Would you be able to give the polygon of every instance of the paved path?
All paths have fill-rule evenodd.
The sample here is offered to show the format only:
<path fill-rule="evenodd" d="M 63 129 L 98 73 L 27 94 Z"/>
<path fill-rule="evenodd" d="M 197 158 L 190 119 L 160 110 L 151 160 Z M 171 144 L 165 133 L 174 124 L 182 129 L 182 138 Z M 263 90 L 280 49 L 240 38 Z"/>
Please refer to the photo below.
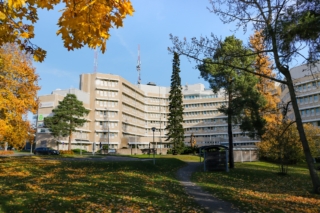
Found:
<path fill-rule="evenodd" d="M 204 191 L 198 186 L 191 182 L 191 177 L 192 173 L 199 169 L 199 166 L 203 164 L 199 163 L 188 163 L 188 165 L 178 170 L 177 175 L 178 178 L 188 194 L 193 197 L 196 202 L 206 209 L 207 212 L 212 213 L 240 213 L 240 211 L 236 209 L 232 208 L 232 204 L 226 202 L 214 197 L 210 194 Z"/>

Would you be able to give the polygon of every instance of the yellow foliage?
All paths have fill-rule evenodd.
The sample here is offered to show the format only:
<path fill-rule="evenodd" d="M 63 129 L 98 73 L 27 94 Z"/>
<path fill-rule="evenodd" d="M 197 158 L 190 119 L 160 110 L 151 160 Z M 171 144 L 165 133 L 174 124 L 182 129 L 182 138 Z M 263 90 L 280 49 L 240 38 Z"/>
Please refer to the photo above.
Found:
<path fill-rule="evenodd" d="M 57 35 L 61 35 L 65 47 L 69 50 L 73 50 L 76 48 L 80 48 L 86 45 L 91 48 L 99 47 L 104 54 L 106 47 L 106 40 L 110 38 L 109 30 L 114 27 L 122 27 L 124 18 L 128 15 L 133 15 L 134 10 L 130 0 L 111 0 L 107 1 L 103 0 L 74 1 L 68 0 L 9 0 L 3 2 L 0 7 L 0 18 L 1 22 L 0 31 L 0 46 L 6 43 L 15 43 L 19 44 L 20 48 L 28 53 L 32 54 L 35 61 L 43 61 L 46 55 L 46 51 L 31 43 L 30 39 L 34 38 L 34 29 L 33 25 L 38 21 L 38 8 L 50 10 L 56 5 L 62 2 L 65 4 L 65 8 L 61 11 L 62 13 L 58 21 L 59 30 L 57 31 Z M 27 21 L 33 24 L 26 24 Z"/>
<path fill-rule="evenodd" d="M 20 49 L 16 45 L 10 44 L 5 44 L 0 49 L 0 123 L 0 141 L 4 141 L 17 148 L 21 147 L 30 136 L 29 135 L 34 133 L 29 122 L 27 121 L 26 117 L 28 112 L 35 113 L 38 107 L 37 92 L 40 88 L 37 84 L 38 80 L 38 76 L 35 72 L 35 70 L 32 66 L 32 62 L 29 56 L 22 53 Z"/>
<path fill-rule="evenodd" d="M 260 111 L 263 113 L 263 117 L 269 124 L 274 123 L 279 115 L 279 113 L 277 109 L 277 105 L 280 101 L 279 97 L 280 93 L 276 88 L 274 81 L 270 79 L 262 77 L 259 77 L 259 81 L 257 85 L 258 90 L 264 97 L 267 101 L 266 106 Z M 272 64 L 268 56 L 264 53 L 263 38 L 261 32 L 257 31 L 254 35 L 250 37 L 250 44 L 254 51 L 258 53 L 256 57 L 255 71 L 260 74 L 271 77 L 275 77 L 275 74 L 273 73 L 271 68 Z"/>

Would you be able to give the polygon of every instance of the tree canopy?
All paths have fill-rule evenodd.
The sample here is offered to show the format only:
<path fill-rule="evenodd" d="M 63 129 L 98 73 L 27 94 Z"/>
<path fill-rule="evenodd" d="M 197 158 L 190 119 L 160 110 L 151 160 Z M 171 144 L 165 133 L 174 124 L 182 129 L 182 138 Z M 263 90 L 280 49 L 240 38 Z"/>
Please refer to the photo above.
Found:
<path fill-rule="evenodd" d="M 71 150 L 71 145 L 72 133 L 76 131 L 76 128 L 84 125 L 87 121 L 84 116 L 88 115 L 89 111 L 84 107 L 82 102 L 77 99 L 76 95 L 72 94 L 68 94 L 63 100 L 64 101 L 60 101 L 58 107 L 52 110 L 53 114 L 54 113 L 52 117 L 46 117 L 44 120 L 44 124 L 51 132 L 54 137 L 59 137 L 63 136 L 64 137 L 69 136 L 68 150 Z"/>
<path fill-rule="evenodd" d="M 302 24 L 299 29 L 294 27 L 298 21 L 304 22 L 303 16 L 310 13 L 310 8 L 314 8 L 316 14 L 308 17 L 305 23 L 314 23 L 318 21 L 318 11 L 319 4 L 315 4 L 318 0 L 314 1 L 308 0 L 296 0 L 292 1 L 284 0 L 265 0 L 255 1 L 233 0 L 210 0 L 210 11 L 219 16 L 221 21 L 225 24 L 236 23 L 237 29 L 242 28 L 245 32 L 249 25 L 253 30 L 258 31 L 262 30 L 263 36 L 262 43 L 265 48 L 263 51 L 256 50 L 248 55 L 257 55 L 261 53 L 267 53 L 274 62 L 274 68 L 283 78 L 268 76 L 262 73 L 255 73 L 249 69 L 241 67 L 237 67 L 238 69 L 277 81 L 288 87 L 289 92 L 301 143 L 303 148 L 313 185 L 314 192 L 320 193 L 320 180 L 313 164 L 313 160 L 307 138 L 305 134 L 295 92 L 293 81 L 290 71 L 290 67 L 293 60 L 303 58 L 305 63 L 313 63 L 319 59 L 319 41 L 312 35 L 316 34 L 311 27 L 304 29 Z M 179 53 L 200 62 L 207 58 L 212 58 L 222 41 L 216 35 L 212 34 L 211 37 L 192 38 L 190 42 L 185 39 L 180 41 L 178 37 L 170 36 L 170 38 L 174 44 L 170 51 Z M 297 14 L 297 19 L 284 15 L 292 9 L 293 14 Z M 230 56 L 242 57 L 247 55 L 240 52 L 233 52 Z M 288 40 L 285 38 L 288 33 L 292 33 Z M 289 48 L 285 47 L 287 43 Z M 295 31 L 290 29 L 298 29 Z M 216 63 L 221 64 L 221 62 Z"/>
<path fill-rule="evenodd" d="M 104 53 L 106 49 L 106 40 L 110 38 L 109 30 L 114 27 L 122 27 L 124 18 L 128 15 L 132 15 L 134 10 L 131 4 L 130 0 L 111 0 L 107 1 L 101 0 L 84 1 L 56 0 L 51 0 L 47 1 L 41 0 L 8 0 L 0 2 L 0 46 L 6 43 L 15 43 L 19 45 L 21 49 L 33 55 L 34 61 L 43 61 L 46 55 L 46 51 L 32 43 L 31 39 L 35 37 L 34 30 L 34 26 L 38 19 L 38 9 L 45 9 L 50 10 L 59 4 L 64 3 L 65 7 L 61 10 L 62 14 L 56 24 L 60 27 L 56 35 L 61 35 L 65 48 L 72 50 L 83 47 L 85 44 L 90 48 L 100 47 L 101 51 Z"/>
<path fill-rule="evenodd" d="M 35 73 L 35 69 L 32 65 L 32 61 L 29 55 L 24 54 L 15 44 L 5 44 L 0 49 L 0 141 L 7 142 L 9 146 L 12 146 L 18 149 L 24 145 L 30 134 L 33 134 L 30 122 L 26 120 L 29 112 L 36 113 L 38 107 L 37 92 L 40 88 L 38 85 L 39 76 Z"/>
<path fill-rule="evenodd" d="M 258 80 L 254 75 L 233 67 L 244 67 L 248 69 L 253 69 L 252 62 L 255 59 L 251 56 L 241 57 L 233 57 L 229 55 L 235 52 L 242 52 L 247 55 L 251 50 L 244 47 L 242 41 L 233 36 L 229 36 L 222 42 L 220 44 L 212 58 L 205 59 L 203 63 L 198 65 L 198 68 L 202 77 L 209 82 L 210 86 L 213 90 L 216 93 L 221 90 L 225 92 L 226 99 L 228 100 L 228 104 L 220 106 L 219 111 L 228 116 L 228 129 L 229 151 L 229 167 L 234 169 L 233 150 L 233 135 L 232 124 L 241 123 L 240 128 L 244 131 L 250 131 L 254 136 L 258 131 L 260 135 L 265 123 L 259 114 L 259 109 L 265 104 L 264 100 L 258 91 L 256 87 Z M 225 66 L 224 63 L 232 66 Z"/>

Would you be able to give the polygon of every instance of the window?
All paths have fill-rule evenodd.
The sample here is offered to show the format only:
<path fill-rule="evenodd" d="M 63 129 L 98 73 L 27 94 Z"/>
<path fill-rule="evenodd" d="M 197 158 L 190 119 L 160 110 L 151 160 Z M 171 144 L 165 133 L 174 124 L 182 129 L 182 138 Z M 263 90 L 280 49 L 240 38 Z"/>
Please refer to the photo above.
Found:
<path fill-rule="evenodd" d="M 314 102 L 317 102 L 318 100 L 318 95 L 314 95 Z"/>

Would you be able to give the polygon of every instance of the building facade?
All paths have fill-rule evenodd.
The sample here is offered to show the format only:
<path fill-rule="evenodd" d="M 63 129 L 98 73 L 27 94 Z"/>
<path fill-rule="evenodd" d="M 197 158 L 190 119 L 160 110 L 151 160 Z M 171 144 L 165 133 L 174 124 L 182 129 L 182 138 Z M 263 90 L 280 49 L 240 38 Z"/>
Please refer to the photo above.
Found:
<path fill-rule="evenodd" d="M 67 148 L 68 138 L 53 138 L 48 130 L 43 125 L 44 116 L 52 116 L 52 111 L 64 97 L 68 93 L 75 94 L 78 98 L 90 112 L 86 118 L 88 122 L 82 127 L 77 129 L 77 131 L 72 137 L 72 148 L 82 148 L 88 151 L 97 150 L 103 145 L 108 145 L 110 149 L 132 148 L 137 151 L 149 148 L 151 142 L 155 142 L 154 146 L 161 152 L 164 152 L 171 147 L 170 141 L 166 141 L 166 128 L 169 111 L 169 95 L 170 87 L 165 87 L 157 86 L 153 83 L 135 85 L 116 75 L 99 73 L 81 74 L 79 89 L 57 90 L 53 91 L 52 94 L 39 97 L 40 104 L 37 119 L 37 127 L 36 146 L 48 146 L 62 150 Z M 206 89 L 203 84 L 183 85 L 184 124 L 185 134 L 185 144 L 190 147 L 190 137 L 193 132 L 198 147 L 207 145 L 220 144 L 227 144 L 228 139 L 227 128 L 227 117 L 219 112 L 218 108 L 222 105 L 227 103 L 223 92 L 214 94 L 211 89 Z M 238 125 L 233 125 L 233 131 L 234 143 L 235 147 L 253 145 L 256 141 L 251 139 L 242 133 Z M 155 127 L 155 132 L 152 131 L 152 127 Z"/>
<path fill-rule="evenodd" d="M 296 95 L 300 113 L 303 123 L 309 123 L 315 126 L 320 126 L 320 103 L 319 99 L 320 91 L 320 65 L 319 62 L 316 66 L 304 65 L 296 67 L 290 70 L 293 79 L 295 90 Z M 291 100 L 290 95 L 288 89 L 284 84 L 281 87 L 282 92 L 281 93 L 281 99 L 283 103 L 287 103 Z M 295 120 L 294 112 L 291 106 L 291 109 L 287 115 L 290 120 Z"/>

